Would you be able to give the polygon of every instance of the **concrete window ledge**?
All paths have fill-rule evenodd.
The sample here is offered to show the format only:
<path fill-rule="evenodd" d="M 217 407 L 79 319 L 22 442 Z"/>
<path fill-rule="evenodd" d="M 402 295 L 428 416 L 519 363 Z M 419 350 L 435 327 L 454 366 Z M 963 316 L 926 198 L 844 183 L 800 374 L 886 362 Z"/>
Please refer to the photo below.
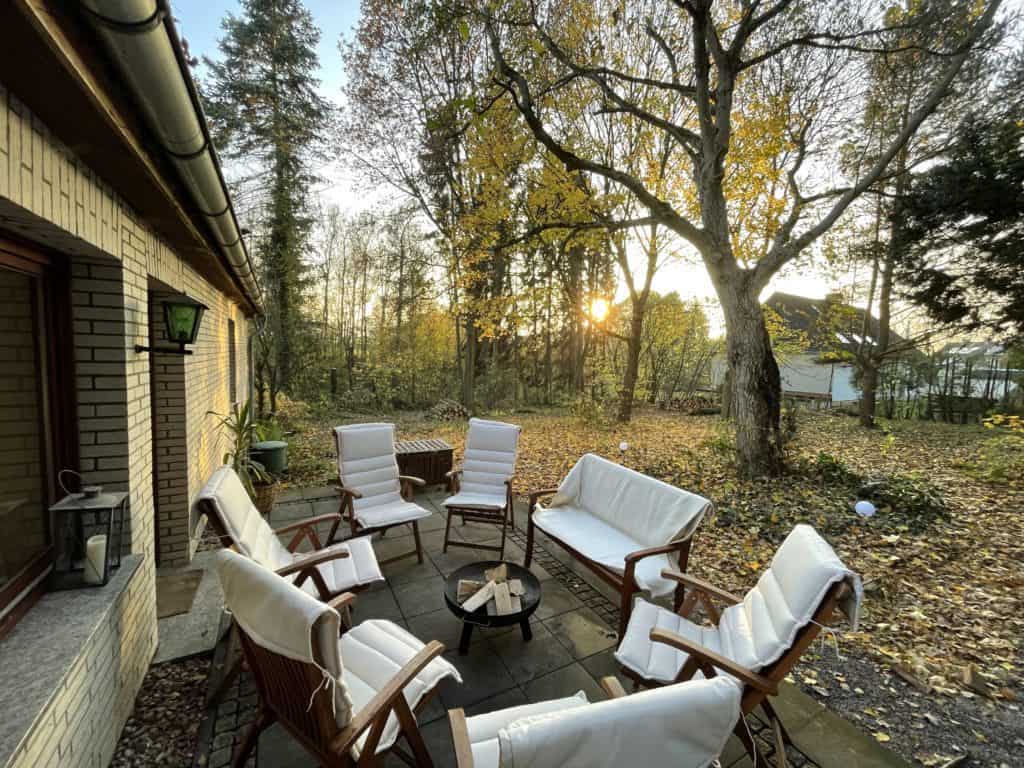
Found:
<path fill-rule="evenodd" d="M 30 751 L 35 755 L 63 756 L 72 743 L 66 731 L 87 723 L 61 722 L 67 716 L 57 700 L 63 694 L 89 701 L 101 694 L 89 685 L 87 670 L 113 663 L 120 648 L 108 648 L 101 658 L 82 659 L 83 655 L 97 656 L 94 636 L 108 627 L 122 608 L 122 598 L 140 570 L 142 555 L 127 555 L 106 586 L 48 593 L 21 619 L 10 634 L 0 644 L 0 766 L 19 765 Z M 27 745 L 35 730 L 53 730 L 57 744 Z M 70 690 L 81 685 L 81 691 Z M 108 702 L 112 711 L 115 702 Z"/>

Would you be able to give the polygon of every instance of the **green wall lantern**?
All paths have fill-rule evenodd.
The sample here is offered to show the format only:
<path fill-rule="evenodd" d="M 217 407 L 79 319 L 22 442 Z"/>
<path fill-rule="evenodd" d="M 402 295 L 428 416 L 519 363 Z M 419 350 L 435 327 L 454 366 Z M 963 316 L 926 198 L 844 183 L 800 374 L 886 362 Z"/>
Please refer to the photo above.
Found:
<path fill-rule="evenodd" d="M 178 345 L 178 348 L 168 347 L 150 347 L 142 345 L 136 345 L 135 352 L 155 352 L 188 355 L 192 354 L 192 350 L 185 349 L 185 345 L 190 345 L 195 343 L 202 317 L 208 307 L 184 295 L 167 298 L 162 300 L 162 304 L 166 336 L 169 341 Z"/>

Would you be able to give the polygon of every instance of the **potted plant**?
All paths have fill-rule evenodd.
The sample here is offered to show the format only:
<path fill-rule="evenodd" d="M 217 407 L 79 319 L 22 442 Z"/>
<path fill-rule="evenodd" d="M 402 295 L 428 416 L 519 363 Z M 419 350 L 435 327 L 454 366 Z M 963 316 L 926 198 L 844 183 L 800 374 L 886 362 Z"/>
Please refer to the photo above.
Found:
<path fill-rule="evenodd" d="M 248 401 L 240 406 L 234 404 L 227 416 L 212 411 L 208 412 L 218 418 L 222 429 L 226 431 L 231 443 L 230 449 L 224 453 L 223 463 L 232 466 L 260 512 L 265 516 L 271 512 L 277 493 L 277 483 L 261 462 L 252 457 L 252 446 L 263 438 L 261 425 L 255 418 L 251 403 Z"/>

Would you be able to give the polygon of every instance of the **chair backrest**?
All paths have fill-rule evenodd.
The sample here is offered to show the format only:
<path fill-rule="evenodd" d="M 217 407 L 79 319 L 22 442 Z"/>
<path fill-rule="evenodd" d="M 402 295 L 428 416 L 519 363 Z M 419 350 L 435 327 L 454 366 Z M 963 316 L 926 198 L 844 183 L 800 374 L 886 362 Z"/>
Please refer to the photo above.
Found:
<path fill-rule="evenodd" d="M 769 567 L 740 603 L 726 608 L 722 613 L 719 627 L 723 650 L 732 659 L 755 671 L 762 670 L 775 662 L 793 647 L 799 633 L 813 621 L 826 601 L 835 598 L 837 586 L 848 583 L 854 586 L 854 592 L 858 593 L 859 578 L 845 566 L 828 543 L 810 525 L 800 524 L 790 533 L 776 552 Z"/>
<path fill-rule="evenodd" d="M 352 502 L 355 510 L 398 501 L 401 497 L 401 487 L 394 445 L 395 429 L 393 424 L 383 423 L 370 423 L 335 427 L 335 431 L 339 478 L 344 486 L 360 492 L 363 497 Z"/>
<path fill-rule="evenodd" d="M 337 611 L 268 570 L 229 550 L 219 553 L 218 571 L 227 605 L 239 630 L 245 652 L 264 703 L 282 719 L 318 744 L 326 745 L 339 728 L 348 723 L 352 713 L 352 701 L 345 686 L 338 640 L 341 620 Z"/>
<path fill-rule="evenodd" d="M 261 565 L 271 569 L 276 569 L 291 563 L 293 558 L 255 506 L 238 476 L 231 466 L 225 465 L 215 471 L 197 497 L 197 507 L 199 512 L 206 515 L 225 545 L 234 545 L 238 551 Z"/>
<path fill-rule="evenodd" d="M 670 765 L 682 768 L 701 768 L 720 755 L 740 715 L 741 687 L 728 677 L 716 677 L 709 680 L 696 680 L 643 691 L 623 697 L 513 721 L 498 733 L 501 765 L 528 765 L 532 768 L 580 768 L 597 765 Z"/>
<path fill-rule="evenodd" d="M 469 423 L 469 429 L 465 447 L 462 470 L 461 489 L 468 492 L 505 493 L 505 482 L 514 476 L 518 442 L 521 428 L 517 425 L 496 421 L 472 418 Z"/>
<path fill-rule="evenodd" d="M 693 534 L 703 518 L 713 507 L 708 499 L 688 492 L 594 454 L 585 454 L 576 463 L 563 481 L 551 505 L 576 504 L 614 527 L 628 534 L 645 547 L 661 546 L 688 537 Z"/>

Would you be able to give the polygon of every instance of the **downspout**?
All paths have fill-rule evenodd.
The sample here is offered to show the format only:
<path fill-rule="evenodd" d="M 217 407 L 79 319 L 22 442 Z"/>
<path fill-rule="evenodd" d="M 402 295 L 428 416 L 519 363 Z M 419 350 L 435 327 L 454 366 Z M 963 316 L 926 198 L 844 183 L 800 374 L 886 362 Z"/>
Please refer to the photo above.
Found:
<path fill-rule="evenodd" d="M 257 310 L 261 301 L 259 284 L 239 227 L 193 80 L 190 75 L 166 0 L 81 0 L 81 5 L 94 30 L 105 43 L 113 63 L 128 86 L 134 101 L 144 114 L 149 128 L 174 167 L 209 228 L 231 272 Z"/>

